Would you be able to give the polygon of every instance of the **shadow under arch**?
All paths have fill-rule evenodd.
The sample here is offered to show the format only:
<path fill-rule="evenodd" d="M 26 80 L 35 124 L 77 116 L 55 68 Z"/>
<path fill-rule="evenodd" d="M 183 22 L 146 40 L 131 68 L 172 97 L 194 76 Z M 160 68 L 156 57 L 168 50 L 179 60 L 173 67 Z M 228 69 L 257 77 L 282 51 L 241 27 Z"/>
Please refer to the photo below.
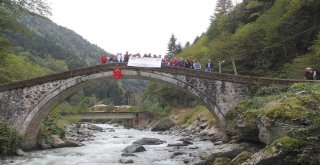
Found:
<path fill-rule="evenodd" d="M 25 137 L 25 142 L 23 145 L 23 149 L 27 150 L 32 149 L 37 147 L 37 135 L 41 124 L 48 115 L 53 109 L 56 106 L 61 102 L 67 97 L 76 92 L 86 87 L 99 81 L 113 81 L 113 75 L 112 71 L 102 71 L 104 72 L 97 73 L 90 75 L 78 76 L 70 79 L 66 81 L 62 84 L 57 87 L 44 97 L 26 118 L 19 132 Z M 225 123 L 225 116 L 212 98 L 208 96 L 202 91 L 198 89 L 187 83 L 186 78 L 182 75 L 174 75 L 167 73 L 150 71 L 146 70 L 131 69 L 123 69 L 124 79 L 137 79 L 150 80 L 158 82 L 159 81 L 178 88 L 178 89 L 190 94 L 199 101 L 205 105 L 217 120 L 220 128 L 224 129 Z"/>

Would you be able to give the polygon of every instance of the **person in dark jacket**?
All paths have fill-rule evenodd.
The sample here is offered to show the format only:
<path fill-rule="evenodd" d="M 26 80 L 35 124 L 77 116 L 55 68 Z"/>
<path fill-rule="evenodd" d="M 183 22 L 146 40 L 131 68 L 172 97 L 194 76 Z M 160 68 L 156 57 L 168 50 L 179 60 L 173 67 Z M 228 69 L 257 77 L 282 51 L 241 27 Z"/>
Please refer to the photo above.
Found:
<path fill-rule="evenodd" d="M 206 72 L 211 72 L 213 67 L 213 63 L 212 65 L 210 58 L 206 64 L 205 69 Z"/>

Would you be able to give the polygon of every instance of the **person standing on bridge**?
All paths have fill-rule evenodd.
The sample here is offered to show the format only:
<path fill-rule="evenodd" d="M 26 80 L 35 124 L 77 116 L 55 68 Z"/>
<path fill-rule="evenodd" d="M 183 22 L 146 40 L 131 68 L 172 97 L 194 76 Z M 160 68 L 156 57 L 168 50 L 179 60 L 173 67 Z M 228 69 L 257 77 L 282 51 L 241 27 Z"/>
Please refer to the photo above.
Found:
<path fill-rule="evenodd" d="M 312 68 L 308 67 L 306 69 L 305 77 L 303 77 L 307 80 L 314 80 L 314 74 L 315 72 Z"/>
<path fill-rule="evenodd" d="M 206 72 L 211 72 L 213 67 L 213 63 L 212 65 L 210 58 L 206 64 L 205 69 Z"/>
<path fill-rule="evenodd" d="M 201 65 L 199 61 L 197 59 L 193 64 L 194 71 L 195 70 L 201 70 Z"/>
<path fill-rule="evenodd" d="M 103 54 L 100 58 L 100 62 L 103 63 L 107 63 L 107 57 L 104 55 Z"/>

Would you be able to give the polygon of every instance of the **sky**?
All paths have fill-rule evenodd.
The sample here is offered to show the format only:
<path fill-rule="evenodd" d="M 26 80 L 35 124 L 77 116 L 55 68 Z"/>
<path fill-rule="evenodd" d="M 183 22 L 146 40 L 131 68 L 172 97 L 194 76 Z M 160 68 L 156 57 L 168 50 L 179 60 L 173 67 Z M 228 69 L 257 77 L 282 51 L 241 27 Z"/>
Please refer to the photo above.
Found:
<path fill-rule="evenodd" d="M 177 39 L 177 43 L 181 43 L 183 47 L 188 40 L 191 44 L 197 36 L 199 36 L 208 29 L 210 22 L 210 18 L 214 13 L 216 0 L 89 0 L 47 0 L 52 10 L 52 16 L 49 18 L 59 25 L 69 28 L 79 34 L 93 44 L 95 44 L 110 53 L 124 53 L 128 51 L 133 54 L 138 53 L 142 54 L 147 53 L 162 55 L 166 54 L 170 37 L 173 33 Z"/>

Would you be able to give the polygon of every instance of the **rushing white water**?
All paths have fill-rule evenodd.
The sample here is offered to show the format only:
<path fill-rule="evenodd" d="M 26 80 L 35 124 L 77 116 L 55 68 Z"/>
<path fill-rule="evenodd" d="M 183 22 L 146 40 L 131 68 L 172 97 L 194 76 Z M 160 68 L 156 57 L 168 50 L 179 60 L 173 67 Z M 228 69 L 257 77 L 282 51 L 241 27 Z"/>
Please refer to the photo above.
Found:
<path fill-rule="evenodd" d="M 122 159 L 126 160 L 131 159 L 135 162 L 132 164 L 143 165 L 178 165 L 183 164 L 184 156 L 178 156 L 174 158 L 169 157 L 174 153 L 171 151 L 173 147 L 167 147 L 167 143 L 177 143 L 177 140 L 182 137 L 170 135 L 162 135 L 155 132 L 147 131 L 142 131 L 134 129 L 126 129 L 122 127 L 113 127 L 112 125 L 100 124 L 99 126 L 105 129 L 114 128 L 116 132 L 102 132 L 95 134 L 96 137 L 91 141 L 84 142 L 85 146 L 80 147 L 55 149 L 39 151 L 28 152 L 28 156 L 22 157 L 16 157 L 7 160 L 1 163 L 7 164 L 28 165 L 112 165 L 123 164 L 118 161 Z M 133 143 L 135 141 L 145 137 L 151 137 L 166 141 L 168 142 L 160 145 L 144 145 L 147 151 L 143 152 L 135 153 L 136 157 L 121 157 L 122 150 Z M 208 148 L 212 148 L 213 144 L 210 142 L 200 142 L 195 142 L 195 146 L 200 147 L 195 150 L 185 148 L 181 151 L 187 152 L 186 156 L 194 154 Z"/>

